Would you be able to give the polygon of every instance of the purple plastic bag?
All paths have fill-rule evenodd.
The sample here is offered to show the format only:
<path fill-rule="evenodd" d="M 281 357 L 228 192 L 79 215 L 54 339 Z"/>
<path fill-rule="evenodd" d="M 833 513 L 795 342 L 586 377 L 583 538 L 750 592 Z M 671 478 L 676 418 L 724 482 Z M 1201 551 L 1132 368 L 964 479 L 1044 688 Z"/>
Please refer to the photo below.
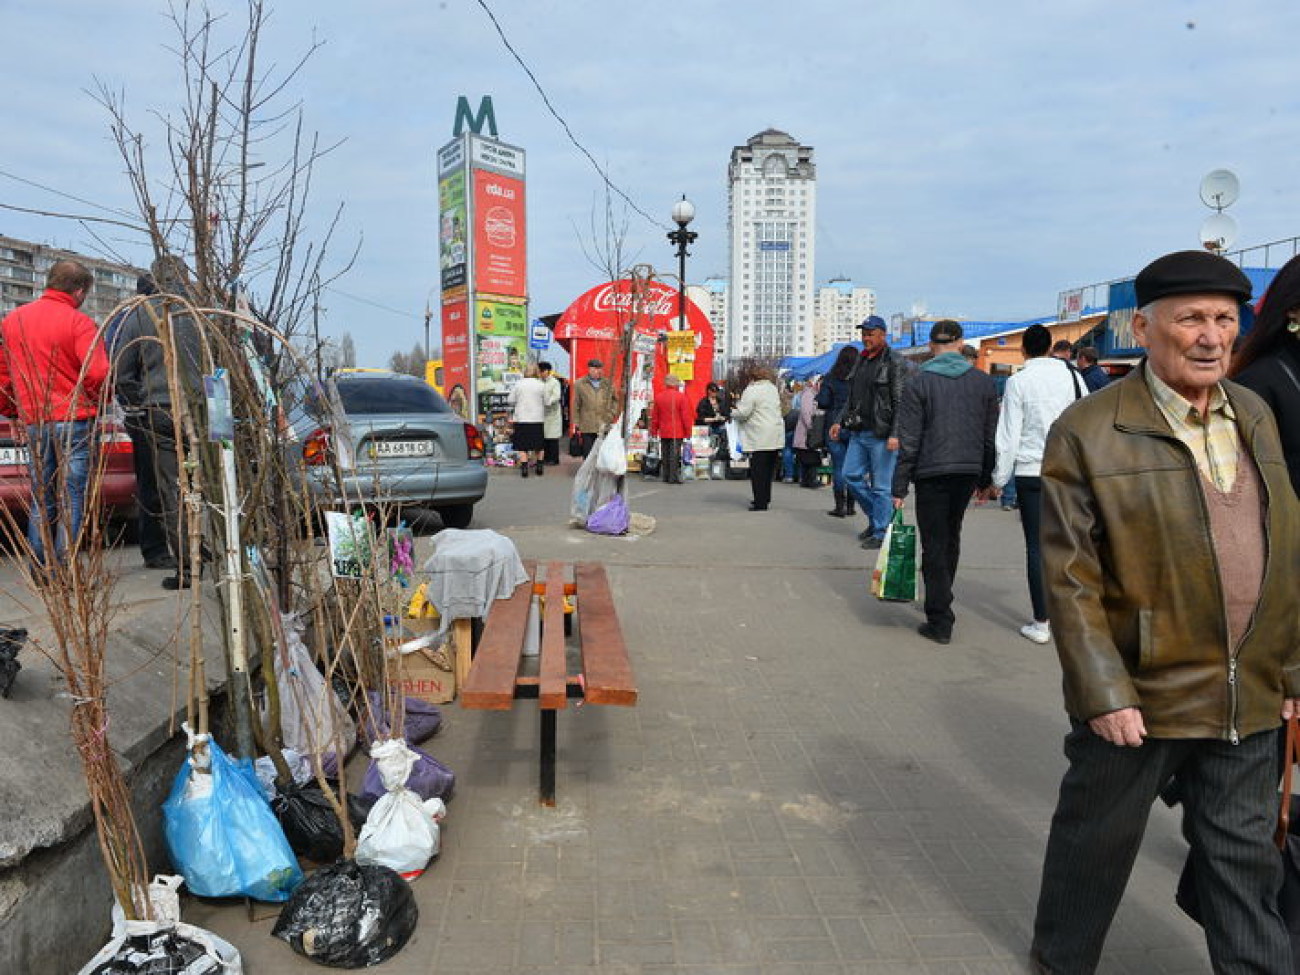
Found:
<path fill-rule="evenodd" d="M 418 756 L 405 787 L 418 794 L 422 800 L 437 798 L 447 801 L 454 790 L 455 776 L 453 772 L 428 753 L 418 748 L 411 748 Z M 360 795 L 363 801 L 372 803 L 386 792 L 375 761 L 371 760 L 365 775 Z"/>
<path fill-rule="evenodd" d="M 404 713 L 403 738 L 411 745 L 424 741 L 439 730 L 442 720 L 441 710 L 436 706 L 418 698 L 406 697 L 404 703 Z M 389 715 L 382 705 L 380 694 L 370 690 L 367 694 L 370 711 L 362 714 L 358 725 L 362 743 L 369 747 L 376 739 L 391 734 Z M 375 717 L 374 724 L 378 727 L 372 727 L 371 714 Z"/>
<path fill-rule="evenodd" d="M 626 502 L 621 494 L 616 494 L 610 500 L 595 511 L 588 519 L 586 525 L 587 530 L 596 533 L 610 535 L 621 535 L 627 532 L 630 521 L 630 517 Z"/>

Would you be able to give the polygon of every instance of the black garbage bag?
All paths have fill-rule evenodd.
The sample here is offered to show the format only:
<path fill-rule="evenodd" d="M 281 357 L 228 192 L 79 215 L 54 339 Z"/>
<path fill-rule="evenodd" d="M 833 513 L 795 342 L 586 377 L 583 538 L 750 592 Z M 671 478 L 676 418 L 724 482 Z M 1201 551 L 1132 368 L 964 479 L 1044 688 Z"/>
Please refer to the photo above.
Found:
<path fill-rule="evenodd" d="M 343 830 L 335 811 L 319 785 L 313 783 L 302 786 L 291 786 L 284 792 L 276 795 L 271 805 L 293 852 L 297 855 L 319 863 L 330 863 L 342 855 L 344 843 Z"/>
<path fill-rule="evenodd" d="M 301 884 L 284 907 L 271 933 L 289 944 L 294 951 L 315 962 L 330 967 L 353 969 L 377 965 L 395 955 L 408 941 L 418 922 L 418 909 L 408 883 L 389 867 L 340 860 L 313 873 Z"/>
<path fill-rule="evenodd" d="M 8 698 L 14 682 L 21 667 L 17 657 L 27 639 L 28 631 L 23 628 L 0 629 L 0 697 Z"/>

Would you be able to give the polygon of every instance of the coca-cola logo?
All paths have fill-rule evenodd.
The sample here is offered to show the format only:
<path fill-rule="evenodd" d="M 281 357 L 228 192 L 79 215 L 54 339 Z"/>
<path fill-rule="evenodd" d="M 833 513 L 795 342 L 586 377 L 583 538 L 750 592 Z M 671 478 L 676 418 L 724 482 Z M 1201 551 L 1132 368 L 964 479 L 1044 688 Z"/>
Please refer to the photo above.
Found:
<path fill-rule="evenodd" d="M 636 309 L 638 296 L 629 291 L 618 291 L 616 284 L 611 282 L 599 289 L 593 297 L 592 306 L 594 311 L 615 313 L 622 311 L 631 313 Z M 645 302 L 641 307 L 653 316 L 670 316 L 674 314 L 675 306 L 675 296 L 656 290 L 653 294 L 653 298 Z"/>

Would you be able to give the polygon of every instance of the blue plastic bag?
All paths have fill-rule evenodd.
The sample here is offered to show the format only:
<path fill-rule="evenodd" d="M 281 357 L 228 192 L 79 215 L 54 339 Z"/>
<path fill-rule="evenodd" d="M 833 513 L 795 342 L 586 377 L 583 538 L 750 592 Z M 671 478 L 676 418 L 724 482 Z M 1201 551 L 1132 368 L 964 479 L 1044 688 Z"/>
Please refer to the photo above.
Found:
<path fill-rule="evenodd" d="M 596 533 L 610 535 L 621 535 L 627 532 L 630 522 L 630 516 L 626 502 L 621 494 L 616 494 L 588 518 L 586 526 L 587 530 Z"/>
<path fill-rule="evenodd" d="M 208 736 L 191 736 L 189 750 L 163 808 L 165 837 L 172 860 L 192 894 L 213 897 L 246 896 L 260 901 L 285 902 L 304 877 L 283 831 L 252 772 L 237 765 Z M 195 747 L 206 739 L 207 758 L 195 758 Z M 207 761 L 211 774 L 198 770 Z"/>

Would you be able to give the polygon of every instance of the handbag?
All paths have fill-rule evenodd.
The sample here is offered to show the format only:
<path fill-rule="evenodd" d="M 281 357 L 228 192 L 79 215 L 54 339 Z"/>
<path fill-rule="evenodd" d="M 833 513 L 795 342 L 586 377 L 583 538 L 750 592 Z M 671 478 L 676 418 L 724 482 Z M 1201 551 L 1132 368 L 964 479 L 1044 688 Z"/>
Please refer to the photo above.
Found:
<path fill-rule="evenodd" d="M 819 451 L 826 448 L 826 431 L 827 427 L 825 413 L 819 409 L 812 417 L 806 436 L 806 445 L 808 449 Z"/>
<path fill-rule="evenodd" d="M 1285 758 L 1277 824 L 1274 837 L 1283 865 L 1283 883 L 1278 895 L 1278 908 L 1288 932 L 1294 971 L 1300 971 L 1300 836 L 1292 831 L 1292 823 L 1300 824 L 1300 815 L 1296 814 L 1296 798 L 1292 794 L 1293 771 L 1300 749 L 1300 717 L 1293 715 L 1281 729 L 1286 739 Z M 1179 878 L 1176 894 L 1176 904 L 1193 920 L 1201 924 L 1201 910 L 1190 850 Z"/>
<path fill-rule="evenodd" d="M 583 457 L 583 435 L 576 430 L 571 433 L 568 443 L 568 453 L 570 457 Z"/>

